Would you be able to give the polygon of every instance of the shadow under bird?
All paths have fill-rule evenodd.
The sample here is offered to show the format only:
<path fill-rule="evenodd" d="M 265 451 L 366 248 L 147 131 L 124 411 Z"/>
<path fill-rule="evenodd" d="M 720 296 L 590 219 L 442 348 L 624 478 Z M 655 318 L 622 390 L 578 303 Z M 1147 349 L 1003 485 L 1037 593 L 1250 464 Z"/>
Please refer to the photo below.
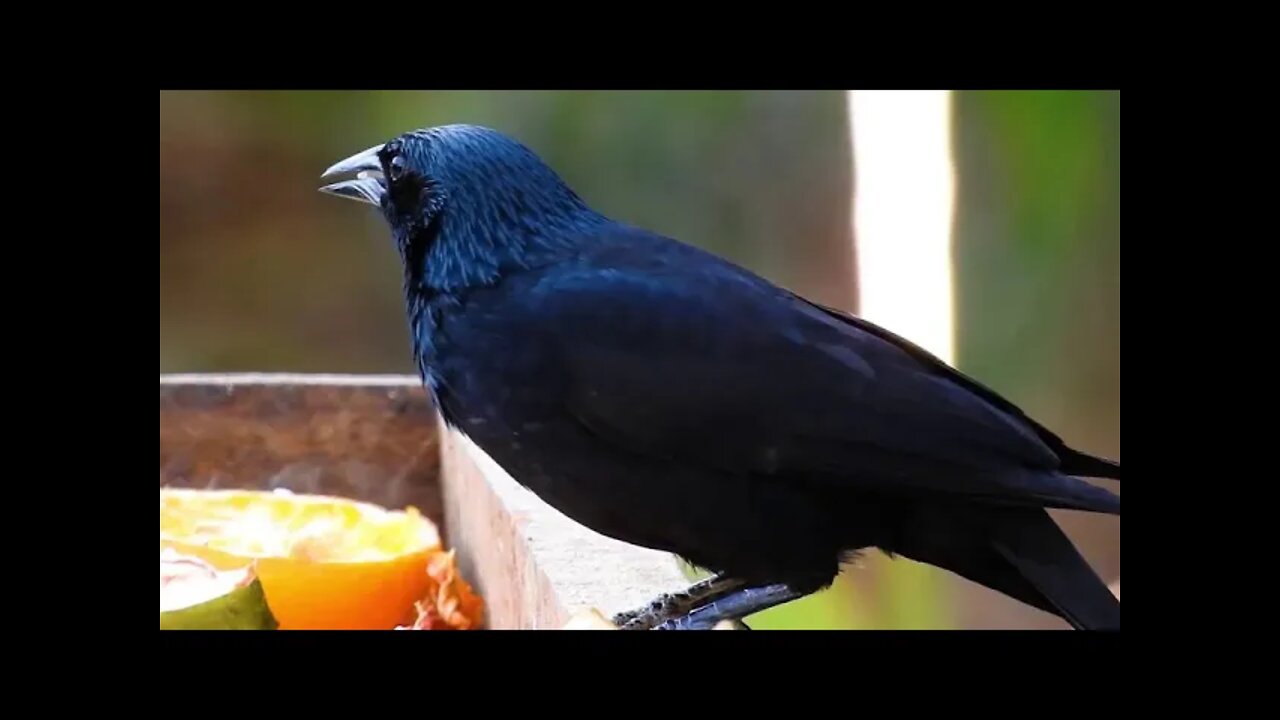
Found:
<path fill-rule="evenodd" d="M 527 488 L 565 515 L 607 537 L 676 554 L 713 576 L 613 619 L 629 630 L 705 628 L 805 596 L 831 585 L 844 563 L 869 548 L 937 566 L 1058 616 L 1077 629 L 1120 629 L 1120 603 L 1046 511 L 1061 508 L 1120 515 L 1120 496 L 1080 477 L 1120 479 L 1120 464 L 1075 450 L 1002 397 L 902 338 L 855 316 L 821 306 L 701 249 L 607 217 L 593 209 L 529 148 L 497 131 L 466 124 L 411 131 L 335 164 L 323 175 L 354 174 L 321 190 L 378 207 L 402 261 L 407 316 L 417 370 L 448 425 L 465 434 Z"/>

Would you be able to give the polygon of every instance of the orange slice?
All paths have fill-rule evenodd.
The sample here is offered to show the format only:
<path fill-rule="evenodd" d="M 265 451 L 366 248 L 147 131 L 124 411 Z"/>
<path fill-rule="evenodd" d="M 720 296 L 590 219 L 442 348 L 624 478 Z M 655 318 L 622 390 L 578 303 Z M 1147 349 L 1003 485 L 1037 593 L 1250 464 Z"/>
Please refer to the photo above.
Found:
<path fill-rule="evenodd" d="M 280 629 L 391 629 L 416 620 L 418 602 L 426 598 L 434 605 L 442 588 L 429 569 L 439 578 L 438 555 L 452 562 L 452 553 L 444 553 L 436 526 L 412 507 L 399 512 L 343 498 L 275 492 L 235 490 L 160 489 L 160 545 L 204 559 L 219 570 L 236 569 L 253 564 Z"/>

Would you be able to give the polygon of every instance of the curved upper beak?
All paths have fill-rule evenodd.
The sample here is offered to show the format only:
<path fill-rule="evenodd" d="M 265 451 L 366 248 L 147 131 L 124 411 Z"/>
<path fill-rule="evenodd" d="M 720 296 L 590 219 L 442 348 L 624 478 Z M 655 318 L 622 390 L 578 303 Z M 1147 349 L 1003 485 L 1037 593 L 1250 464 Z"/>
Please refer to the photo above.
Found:
<path fill-rule="evenodd" d="M 323 186 L 319 191 L 379 206 L 386 191 L 382 177 L 382 167 L 377 154 L 384 145 L 379 144 L 338 162 L 331 166 L 322 173 L 321 178 L 328 178 L 335 175 L 356 172 L 356 179 L 342 181 Z"/>

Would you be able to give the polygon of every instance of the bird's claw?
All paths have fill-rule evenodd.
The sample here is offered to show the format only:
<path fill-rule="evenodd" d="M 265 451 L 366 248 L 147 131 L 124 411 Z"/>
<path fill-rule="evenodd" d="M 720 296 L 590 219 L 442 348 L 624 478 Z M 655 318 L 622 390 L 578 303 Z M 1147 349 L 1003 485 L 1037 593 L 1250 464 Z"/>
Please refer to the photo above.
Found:
<path fill-rule="evenodd" d="M 671 619 L 653 627 L 652 630 L 752 630 L 742 618 L 723 618 L 717 619 L 700 616 L 696 613 L 692 613 Z"/>
<path fill-rule="evenodd" d="M 804 596 L 783 583 L 762 587 L 750 587 L 723 595 L 704 604 L 685 615 L 669 619 L 657 625 L 653 629 L 666 630 L 688 630 L 713 629 L 724 623 L 740 623 L 744 628 L 749 629 L 742 620 L 743 618 Z"/>
<path fill-rule="evenodd" d="M 638 630 L 648 629 L 668 618 L 672 612 L 677 612 L 681 610 L 678 599 L 679 595 L 675 593 L 664 593 L 656 598 L 647 605 L 641 608 L 619 613 L 613 616 L 612 622 L 621 629 L 632 630 Z"/>
<path fill-rule="evenodd" d="M 743 582 L 719 575 L 698 582 L 680 592 L 662 594 L 643 607 L 613 615 L 612 622 L 620 628 L 627 630 L 647 630 L 694 611 L 700 605 L 725 595 L 742 586 Z"/>

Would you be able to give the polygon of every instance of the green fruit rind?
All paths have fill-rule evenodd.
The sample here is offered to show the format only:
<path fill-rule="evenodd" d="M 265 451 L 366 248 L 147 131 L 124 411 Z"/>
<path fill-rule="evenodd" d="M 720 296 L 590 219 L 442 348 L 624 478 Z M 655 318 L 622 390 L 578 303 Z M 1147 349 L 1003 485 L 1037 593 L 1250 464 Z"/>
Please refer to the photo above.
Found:
<path fill-rule="evenodd" d="M 171 549 L 162 549 L 160 571 L 160 630 L 277 630 L 279 624 L 270 609 L 263 587 L 252 566 L 231 570 L 220 571 L 209 563 L 197 557 L 185 556 Z"/>
<path fill-rule="evenodd" d="M 160 630 L 278 630 L 278 622 L 270 610 L 260 580 L 255 578 L 247 585 L 236 588 L 223 595 L 191 606 L 160 613 Z"/>

